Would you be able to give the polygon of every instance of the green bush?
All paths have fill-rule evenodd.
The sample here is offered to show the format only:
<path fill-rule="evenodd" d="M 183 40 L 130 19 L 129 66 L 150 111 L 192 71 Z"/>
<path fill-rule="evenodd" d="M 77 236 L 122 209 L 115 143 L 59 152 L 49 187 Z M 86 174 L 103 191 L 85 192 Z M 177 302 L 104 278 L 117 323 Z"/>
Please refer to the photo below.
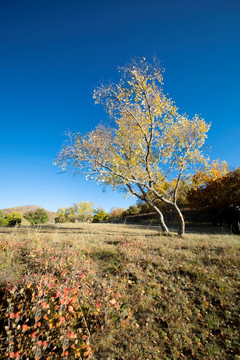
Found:
<path fill-rule="evenodd" d="M 5 214 L 4 221 L 4 225 L 9 226 L 11 226 L 20 225 L 22 221 L 22 217 L 21 213 L 17 212 L 12 212 L 10 213 L 6 215 Z"/>
<path fill-rule="evenodd" d="M 47 211 L 45 209 L 41 208 L 42 209 L 36 209 L 38 210 L 28 212 L 24 214 L 24 218 L 28 220 L 32 225 L 45 223 L 49 221 L 49 219 Z"/>

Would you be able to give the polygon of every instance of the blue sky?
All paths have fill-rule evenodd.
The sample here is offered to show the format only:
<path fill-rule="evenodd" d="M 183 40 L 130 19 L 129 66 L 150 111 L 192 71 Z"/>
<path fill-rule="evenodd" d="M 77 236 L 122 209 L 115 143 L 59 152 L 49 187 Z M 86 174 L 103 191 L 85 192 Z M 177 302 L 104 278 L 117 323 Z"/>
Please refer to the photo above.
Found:
<path fill-rule="evenodd" d="M 59 175 L 59 169 L 52 164 L 65 138 L 64 133 L 69 130 L 83 133 L 92 129 L 98 123 L 105 120 L 106 116 L 101 106 L 95 105 L 92 97 L 93 89 L 103 81 L 118 81 L 117 66 L 125 65 L 133 57 L 138 56 L 150 59 L 152 55 L 157 55 L 165 69 L 165 90 L 175 102 L 182 112 L 192 116 L 196 113 L 201 115 L 212 124 L 207 143 L 211 148 L 210 155 L 212 159 L 226 160 L 232 168 L 240 167 L 240 121 L 239 117 L 240 97 L 240 0 L 181 0 L 147 0 L 110 1 L 52 0 L 1 0 L 0 5 L 0 120 L 1 124 L 0 155 L 1 174 L 0 179 L 0 208 L 27 205 L 38 205 L 54 211 L 63 206 L 69 206 L 78 201 L 93 201 L 96 207 L 101 206 L 108 210 L 113 206 L 126 207 L 136 202 L 134 198 L 124 199 L 123 194 L 116 194 L 109 189 L 104 194 L 100 187 L 80 177 L 67 174 Z"/>

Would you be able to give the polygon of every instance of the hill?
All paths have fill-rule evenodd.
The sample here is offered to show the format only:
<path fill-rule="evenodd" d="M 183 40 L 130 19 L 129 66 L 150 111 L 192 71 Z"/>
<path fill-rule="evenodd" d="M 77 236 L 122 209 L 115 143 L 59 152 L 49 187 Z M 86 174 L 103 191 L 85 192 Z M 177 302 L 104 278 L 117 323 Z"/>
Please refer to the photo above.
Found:
<path fill-rule="evenodd" d="M 5 215 L 12 212 L 18 212 L 22 214 L 22 215 L 27 212 L 31 211 L 35 211 L 35 210 L 43 208 L 43 207 L 38 206 L 34 205 L 26 205 L 24 206 L 14 207 L 2 209 L 3 214 Z M 47 211 L 50 221 L 48 222 L 54 222 L 54 218 L 55 218 L 57 214 L 55 212 L 49 211 L 45 209 Z"/>

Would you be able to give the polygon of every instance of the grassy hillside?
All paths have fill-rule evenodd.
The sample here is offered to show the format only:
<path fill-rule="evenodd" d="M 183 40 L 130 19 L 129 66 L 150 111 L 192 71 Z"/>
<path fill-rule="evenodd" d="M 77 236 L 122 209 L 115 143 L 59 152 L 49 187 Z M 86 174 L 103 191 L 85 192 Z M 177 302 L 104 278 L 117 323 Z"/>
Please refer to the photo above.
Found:
<path fill-rule="evenodd" d="M 41 208 L 41 207 L 33 205 L 26 205 L 24 206 L 14 207 L 10 208 L 6 208 L 2 210 L 4 214 L 7 214 L 12 212 L 16 212 L 16 211 L 21 213 L 22 214 L 23 214 L 30 211 L 34 211 L 40 208 Z"/>
<path fill-rule="evenodd" d="M 235 360 L 240 359 L 240 309 L 240 236 L 221 235 L 187 234 L 183 239 L 173 236 L 160 236 L 154 228 L 105 224 L 72 224 L 35 229 L 25 228 L 12 230 L 2 227 L 0 234 L 0 273 L 2 297 L 0 327 L 2 331 L 0 337 L 0 358 L 41 359 L 107 359 L 111 360 L 150 359 L 229 359 Z"/>

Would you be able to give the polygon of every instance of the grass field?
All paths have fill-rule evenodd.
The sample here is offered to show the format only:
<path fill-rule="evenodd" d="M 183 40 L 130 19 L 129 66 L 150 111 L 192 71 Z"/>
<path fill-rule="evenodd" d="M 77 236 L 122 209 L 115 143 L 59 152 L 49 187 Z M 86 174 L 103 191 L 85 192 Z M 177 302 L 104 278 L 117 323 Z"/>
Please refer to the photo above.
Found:
<path fill-rule="evenodd" d="M 188 233 L 182 239 L 174 235 L 164 237 L 158 233 L 157 228 L 139 226 L 104 224 L 75 224 L 36 228 L 25 227 L 15 228 L 0 228 L 0 277 L 1 281 L 0 326 L 0 359 L 101 359 L 105 360 L 152 359 L 240 359 L 240 237 L 235 235 Z"/>

